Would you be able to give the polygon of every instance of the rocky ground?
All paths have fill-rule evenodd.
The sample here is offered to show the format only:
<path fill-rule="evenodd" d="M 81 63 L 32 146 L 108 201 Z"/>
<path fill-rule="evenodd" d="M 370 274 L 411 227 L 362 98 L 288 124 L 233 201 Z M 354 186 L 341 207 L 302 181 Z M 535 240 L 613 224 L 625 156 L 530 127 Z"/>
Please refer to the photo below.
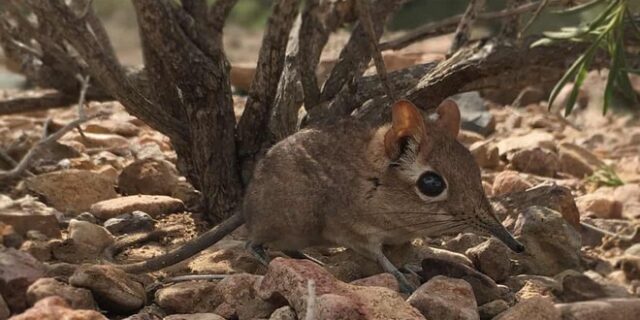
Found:
<path fill-rule="evenodd" d="M 175 169 L 176 156 L 168 139 L 125 112 L 117 102 L 91 103 L 87 113 L 99 110 L 110 114 L 82 125 L 83 134 L 72 131 L 46 150 L 39 153 L 23 178 L 0 185 L 0 319 L 114 319 L 502 319 L 637 319 L 640 309 L 640 123 L 636 114 L 622 113 L 601 117 L 599 95 L 603 75 L 591 73 L 579 100 L 582 107 L 567 119 L 547 110 L 546 102 L 536 102 L 535 94 L 525 96 L 516 104 L 499 104 L 472 92 L 457 97 L 465 121 L 459 138 L 472 152 L 483 171 L 484 186 L 505 226 L 528 248 L 524 254 L 513 254 L 499 241 L 470 234 L 419 240 L 399 248 L 389 248 L 393 260 L 417 271 L 411 278 L 420 288 L 410 296 L 399 293 L 396 279 L 380 270 L 377 265 L 341 248 L 309 250 L 310 254 L 327 264 L 323 267 L 308 261 L 283 258 L 277 253 L 267 269 L 243 249 L 243 229 L 193 258 L 154 274 L 130 275 L 107 263 L 104 252 L 119 237 L 156 230 L 168 230 L 165 237 L 115 253 L 116 262 L 138 261 L 169 251 L 206 230 L 207 225 L 197 213 L 199 195 Z M 76 117 L 76 109 L 60 109 L 43 112 L 0 117 L 0 149 L 18 160 L 41 138 L 48 118 L 48 131 L 56 130 Z M 193 274 L 229 274 L 220 281 L 168 281 L 169 277 Z M 408 55 L 386 58 L 400 66 L 432 57 Z M 8 170 L 14 165 L 0 157 L 0 169 Z M 244 98 L 237 96 L 238 107 Z M 583 224 L 597 226 L 598 231 Z"/>

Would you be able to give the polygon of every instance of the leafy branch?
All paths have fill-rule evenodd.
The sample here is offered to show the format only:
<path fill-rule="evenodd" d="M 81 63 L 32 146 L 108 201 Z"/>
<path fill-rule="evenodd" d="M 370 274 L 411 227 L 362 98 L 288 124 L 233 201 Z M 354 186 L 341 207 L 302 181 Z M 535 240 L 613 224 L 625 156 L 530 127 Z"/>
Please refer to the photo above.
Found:
<path fill-rule="evenodd" d="M 603 114 L 607 112 L 613 101 L 614 92 L 618 92 L 635 104 L 639 102 L 629 79 L 628 73 L 635 73 L 639 70 L 631 70 L 628 66 L 624 43 L 625 30 L 630 24 L 634 31 L 640 35 L 640 29 L 634 19 L 629 6 L 631 0 L 595 0 L 590 2 L 556 12 L 556 14 L 570 14 L 591 10 L 595 7 L 604 3 L 608 3 L 606 7 L 594 20 L 589 23 L 575 27 L 565 27 L 557 31 L 543 33 L 544 37 L 531 45 L 534 46 L 546 45 L 562 41 L 569 41 L 589 43 L 589 47 L 573 63 L 551 91 L 549 102 L 549 109 L 561 90 L 569 81 L 573 81 L 574 85 L 565 106 L 565 115 L 569 115 L 574 107 L 580 89 L 593 62 L 596 55 L 600 52 L 606 53 L 610 59 L 608 76 L 605 87 L 604 97 Z"/>

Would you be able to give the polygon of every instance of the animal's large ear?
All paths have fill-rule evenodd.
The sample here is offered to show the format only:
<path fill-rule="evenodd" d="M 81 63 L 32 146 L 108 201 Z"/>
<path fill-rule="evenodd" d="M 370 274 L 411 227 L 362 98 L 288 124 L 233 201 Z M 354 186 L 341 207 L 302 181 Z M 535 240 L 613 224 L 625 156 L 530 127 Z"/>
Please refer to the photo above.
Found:
<path fill-rule="evenodd" d="M 415 105 L 411 102 L 407 100 L 398 100 L 392 107 L 392 125 L 385 135 L 384 141 L 385 151 L 388 157 L 393 160 L 397 160 L 402 154 L 403 150 L 407 145 L 408 139 L 412 139 L 419 144 L 425 136 L 425 126 L 423 116 Z"/>
<path fill-rule="evenodd" d="M 445 130 L 449 135 L 455 139 L 457 137 L 460 130 L 461 120 L 461 115 L 458 107 L 456 103 L 450 99 L 445 100 L 437 107 L 436 112 L 438 115 L 438 119 L 436 123 L 438 126 Z"/>

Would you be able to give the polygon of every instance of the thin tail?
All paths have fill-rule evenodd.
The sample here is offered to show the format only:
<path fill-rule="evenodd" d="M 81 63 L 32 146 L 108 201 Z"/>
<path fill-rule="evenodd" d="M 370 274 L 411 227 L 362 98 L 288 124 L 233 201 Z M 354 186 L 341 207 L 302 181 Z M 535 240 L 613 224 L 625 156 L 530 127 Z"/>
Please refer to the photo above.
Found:
<path fill-rule="evenodd" d="M 234 215 L 208 231 L 204 233 L 197 238 L 185 244 L 179 248 L 166 254 L 144 261 L 130 264 L 118 265 L 119 268 L 129 273 L 143 273 L 156 271 L 175 264 L 187 259 L 193 256 L 216 243 L 239 227 L 244 223 L 244 218 L 240 212 L 236 212 Z"/>

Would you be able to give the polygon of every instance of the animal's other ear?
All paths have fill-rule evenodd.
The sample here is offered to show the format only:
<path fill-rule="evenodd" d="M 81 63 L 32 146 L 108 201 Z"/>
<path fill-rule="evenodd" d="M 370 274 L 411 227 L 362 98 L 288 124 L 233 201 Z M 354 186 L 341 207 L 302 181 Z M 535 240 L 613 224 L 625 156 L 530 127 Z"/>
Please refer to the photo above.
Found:
<path fill-rule="evenodd" d="M 436 124 L 443 129 L 453 138 L 457 138 L 460 129 L 461 121 L 461 115 L 459 109 L 457 105 L 453 100 L 448 99 L 445 100 L 437 107 L 436 112 L 438 115 L 438 119 Z"/>
<path fill-rule="evenodd" d="M 416 106 L 411 102 L 407 100 L 398 100 L 392 107 L 392 125 L 385 135 L 384 141 L 385 151 L 388 157 L 393 160 L 397 160 L 402 154 L 403 150 L 406 146 L 409 139 L 414 139 L 415 142 L 420 143 L 425 136 L 425 123 L 422 115 Z"/>

